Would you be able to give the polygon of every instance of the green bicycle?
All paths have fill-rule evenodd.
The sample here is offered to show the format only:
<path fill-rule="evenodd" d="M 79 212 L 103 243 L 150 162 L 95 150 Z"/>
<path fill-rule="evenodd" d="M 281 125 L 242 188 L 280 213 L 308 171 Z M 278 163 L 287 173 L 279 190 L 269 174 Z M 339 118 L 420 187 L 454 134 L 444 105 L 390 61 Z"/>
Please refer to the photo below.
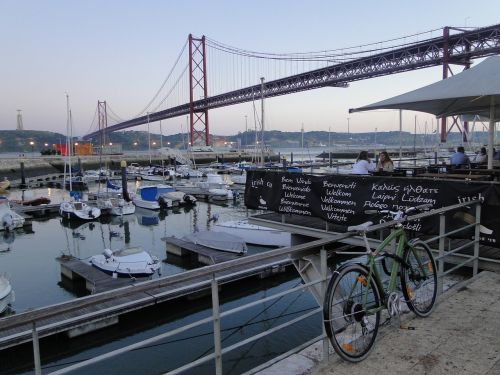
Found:
<path fill-rule="evenodd" d="M 374 211 L 384 215 L 395 222 L 392 233 L 388 235 L 373 252 L 370 247 L 366 235 L 367 230 L 373 223 L 369 222 L 353 227 L 349 227 L 347 231 L 355 231 L 361 234 L 365 242 L 366 250 L 367 262 L 363 264 L 359 263 L 347 263 L 335 271 L 329 282 L 324 301 L 323 315 L 326 332 L 335 350 L 340 357 L 351 362 L 359 362 L 367 357 L 372 348 L 379 329 L 381 313 L 384 309 L 388 310 L 389 318 L 399 316 L 401 298 L 397 291 L 397 277 L 399 276 L 404 299 L 410 310 L 420 317 L 426 317 L 431 313 L 437 296 L 437 277 L 435 261 L 427 244 L 417 239 L 408 240 L 403 224 L 410 212 L 428 210 L 430 205 L 423 205 L 396 212 L 386 210 Z M 388 285 L 385 289 L 376 264 L 380 258 L 391 261 Z M 397 244 L 394 254 L 384 251 L 395 240 Z"/>

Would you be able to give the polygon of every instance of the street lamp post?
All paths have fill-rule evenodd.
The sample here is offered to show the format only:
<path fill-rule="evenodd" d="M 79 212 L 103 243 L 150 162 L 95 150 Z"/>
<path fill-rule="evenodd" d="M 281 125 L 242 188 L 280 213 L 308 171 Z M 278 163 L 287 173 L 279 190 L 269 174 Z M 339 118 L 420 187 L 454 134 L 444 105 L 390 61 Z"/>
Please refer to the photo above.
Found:
<path fill-rule="evenodd" d="M 148 111 L 147 116 L 147 122 L 148 140 L 148 144 L 149 162 L 150 167 L 152 163 L 151 152 L 151 145 L 150 130 L 149 123 L 150 119 L 149 117 L 150 113 Z"/>
<path fill-rule="evenodd" d="M 29 143 L 31 147 L 31 151 L 33 155 L 34 152 L 34 143 L 35 142 L 31 141 Z"/>
<path fill-rule="evenodd" d="M 247 115 L 243 116 L 245 117 L 245 133 L 244 144 L 246 147 L 247 143 L 247 124 L 248 126 L 247 121 Z"/>

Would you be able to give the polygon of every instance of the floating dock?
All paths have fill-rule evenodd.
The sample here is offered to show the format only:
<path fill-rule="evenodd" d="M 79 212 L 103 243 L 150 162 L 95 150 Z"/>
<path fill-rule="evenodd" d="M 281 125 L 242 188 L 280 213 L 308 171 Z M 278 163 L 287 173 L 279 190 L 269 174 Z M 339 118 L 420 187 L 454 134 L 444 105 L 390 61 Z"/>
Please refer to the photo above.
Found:
<path fill-rule="evenodd" d="M 180 239 L 176 237 L 165 237 L 161 239 L 166 242 L 167 246 L 166 252 L 172 254 L 182 257 L 187 257 L 202 264 L 209 265 L 218 263 L 244 256 L 235 253 L 220 251 L 204 246 Z"/>
<path fill-rule="evenodd" d="M 14 315 L 4 319 L 0 319 L 0 350 L 19 345 L 32 340 L 32 321 L 36 321 L 38 334 L 40 338 L 52 335 L 56 333 L 65 333 L 69 338 L 117 323 L 121 315 L 171 300 L 186 296 L 192 293 L 204 293 L 210 290 L 210 283 L 212 276 L 204 274 L 203 267 L 180 275 L 167 276 L 149 281 L 146 289 L 139 280 L 127 279 L 114 279 L 110 276 L 95 269 L 79 260 L 72 264 L 68 258 L 60 271 L 76 279 L 81 278 L 95 291 L 108 288 L 108 292 L 84 297 L 54 305 L 40 308 Z M 284 255 L 271 260 L 256 260 L 244 266 L 234 268 L 230 271 L 221 270 L 218 274 L 228 276 L 219 284 L 223 285 L 254 277 L 262 278 L 273 275 L 291 265 L 291 261 Z M 61 325 L 55 324 L 63 320 L 68 324 Z M 100 276 L 92 271 L 99 271 Z"/>
<path fill-rule="evenodd" d="M 149 278 L 113 278 L 113 277 L 85 262 L 70 256 L 63 256 L 56 259 L 60 262 L 61 270 L 61 274 L 74 283 L 85 282 L 85 289 L 92 294 L 119 288 L 130 285 L 136 281 L 144 281 Z"/>

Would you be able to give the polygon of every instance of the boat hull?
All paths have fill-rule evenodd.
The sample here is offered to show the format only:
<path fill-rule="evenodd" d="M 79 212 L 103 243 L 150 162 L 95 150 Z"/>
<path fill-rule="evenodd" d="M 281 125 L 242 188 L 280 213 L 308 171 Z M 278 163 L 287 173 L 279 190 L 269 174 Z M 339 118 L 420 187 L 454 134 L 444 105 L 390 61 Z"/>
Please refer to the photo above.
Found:
<path fill-rule="evenodd" d="M 70 202 L 64 202 L 60 204 L 59 213 L 64 219 L 74 220 L 89 221 L 97 219 L 101 216 L 101 210 L 98 208 L 89 206 L 80 202 L 81 208 L 75 208 L 74 204 Z"/>
<path fill-rule="evenodd" d="M 103 254 L 92 256 L 90 259 L 90 264 L 95 267 L 108 274 L 116 274 L 121 277 L 144 277 L 151 276 L 160 269 L 161 265 L 160 261 L 157 257 L 153 257 L 145 251 L 140 251 L 140 248 L 128 249 L 115 252 L 111 252 L 111 250 L 106 249 Z M 123 255 L 123 253 L 130 252 L 132 250 L 132 254 Z"/>
<path fill-rule="evenodd" d="M 157 201 L 153 201 L 145 200 L 137 198 L 134 198 L 133 201 L 134 205 L 135 205 L 138 207 L 150 210 L 158 210 L 161 208 L 159 203 Z"/>
<path fill-rule="evenodd" d="M 247 243 L 257 245 L 265 246 L 282 247 L 291 246 L 291 233 L 261 226 L 250 224 L 245 220 L 240 220 L 238 221 L 231 221 L 219 223 L 213 226 L 211 230 L 217 232 L 222 232 L 231 234 L 242 238 Z"/>
<path fill-rule="evenodd" d="M 5 277 L 1 276 L 0 277 L 0 314 L 4 312 L 13 301 L 14 300 L 14 296 L 12 288 L 9 282 Z"/>

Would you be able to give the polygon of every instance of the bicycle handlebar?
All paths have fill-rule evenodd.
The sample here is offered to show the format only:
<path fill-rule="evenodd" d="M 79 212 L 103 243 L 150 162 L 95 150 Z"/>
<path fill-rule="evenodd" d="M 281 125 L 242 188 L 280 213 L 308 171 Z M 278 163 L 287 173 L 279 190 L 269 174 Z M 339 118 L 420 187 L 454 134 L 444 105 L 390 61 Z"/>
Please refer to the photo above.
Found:
<path fill-rule="evenodd" d="M 387 210 L 365 210 L 364 213 L 367 214 L 385 214 L 389 215 L 393 217 L 403 217 L 414 211 L 425 211 L 429 210 L 432 206 L 432 204 L 424 204 L 418 206 L 410 207 L 404 210 L 393 211 Z"/>

